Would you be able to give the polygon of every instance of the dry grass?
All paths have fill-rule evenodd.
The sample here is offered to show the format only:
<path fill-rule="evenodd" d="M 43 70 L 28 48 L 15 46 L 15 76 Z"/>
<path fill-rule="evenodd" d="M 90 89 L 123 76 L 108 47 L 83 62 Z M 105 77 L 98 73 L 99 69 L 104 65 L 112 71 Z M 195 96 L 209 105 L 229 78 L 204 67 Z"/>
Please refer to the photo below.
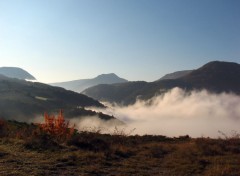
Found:
<path fill-rule="evenodd" d="M 36 132 L 36 126 L 23 124 L 16 122 L 8 122 L 1 126 L 0 149 L 0 176 L 27 175 L 39 176 L 44 175 L 70 175 L 74 176 L 83 175 L 120 175 L 137 175 L 141 176 L 148 175 L 203 175 L 207 176 L 222 175 L 240 175 L 240 139 L 236 137 L 230 137 L 226 139 L 212 139 L 206 138 L 192 139 L 187 136 L 183 136 L 178 138 L 168 138 L 164 136 L 140 136 L 114 135 L 100 134 L 97 132 L 83 132 L 77 133 L 70 139 L 64 142 L 60 142 L 44 133 Z M 22 135 L 13 134 L 18 132 Z M 12 133 L 7 133 L 9 129 Z"/>

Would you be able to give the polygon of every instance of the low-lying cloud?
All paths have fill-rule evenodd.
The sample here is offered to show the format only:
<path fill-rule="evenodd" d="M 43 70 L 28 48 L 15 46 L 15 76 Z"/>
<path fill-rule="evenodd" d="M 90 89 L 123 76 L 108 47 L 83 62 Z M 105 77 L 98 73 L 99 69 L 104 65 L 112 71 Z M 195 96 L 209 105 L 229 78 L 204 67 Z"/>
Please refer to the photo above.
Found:
<path fill-rule="evenodd" d="M 175 88 L 170 91 L 162 95 L 153 98 L 147 101 L 138 101 L 133 105 L 125 107 L 117 106 L 109 106 L 109 108 L 98 110 L 111 115 L 113 115 L 127 124 L 129 130 L 136 128 L 135 132 L 133 133 L 142 135 L 145 134 L 161 135 L 172 136 L 189 135 L 193 137 L 218 137 L 218 136 L 222 137 L 218 131 L 221 131 L 230 136 L 233 131 L 240 132 L 240 96 L 230 93 L 213 94 L 205 90 L 199 91 L 186 92 L 179 88 Z"/>
<path fill-rule="evenodd" d="M 114 131 L 115 127 L 119 125 L 119 121 L 115 119 L 107 120 L 102 119 L 97 116 L 87 116 L 83 117 L 76 117 L 72 119 L 70 119 L 70 123 L 72 126 L 75 125 L 75 128 L 80 131 L 86 131 L 95 132 L 104 133 L 108 133 L 112 134 Z"/>

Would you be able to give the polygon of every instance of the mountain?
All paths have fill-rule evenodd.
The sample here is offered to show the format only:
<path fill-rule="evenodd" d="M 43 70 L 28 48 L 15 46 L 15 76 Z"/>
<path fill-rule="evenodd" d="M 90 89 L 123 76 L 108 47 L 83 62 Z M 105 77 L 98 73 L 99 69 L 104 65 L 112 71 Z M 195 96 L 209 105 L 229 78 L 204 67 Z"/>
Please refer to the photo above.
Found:
<path fill-rule="evenodd" d="M 11 78 L 14 78 L 26 80 L 26 79 L 29 80 L 36 80 L 36 78 L 26 71 L 20 68 L 16 67 L 0 67 L 0 74 Z"/>
<path fill-rule="evenodd" d="M 187 75 L 188 74 L 192 72 L 192 70 L 186 70 L 182 71 L 179 71 L 167 74 L 158 80 L 157 81 L 161 80 L 170 79 L 177 79 Z"/>
<path fill-rule="evenodd" d="M 235 63 L 231 62 L 227 62 L 213 61 L 215 62 L 210 62 L 200 68 L 196 70 L 195 70 L 181 79 L 184 82 L 189 84 L 189 86 L 194 88 L 195 89 L 206 89 L 215 92 L 233 92 L 239 94 L 240 92 L 240 64 Z"/>
<path fill-rule="evenodd" d="M 89 110 L 85 110 L 84 107 L 91 106 L 104 107 L 102 104 L 95 100 L 82 94 L 76 93 L 72 91 L 68 91 L 62 88 L 50 86 L 42 83 L 34 82 L 30 82 L 13 78 L 9 78 L 4 76 L 0 76 L 0 118 L 13 119 L 23 121 L 27 121 L 34 118 L 38 116 L 42 116 L 44 112 L 54 113 L 58 111 L 59 109 L 63 109 L 69 118 L 73 117 L 86 116 L 98 116 L 103 119 L 114 119 L 113 117 L 101 113 L 97 113 Z"/>
<path fill-rule="evenodd" d="M 81 92 L 86 89 L 93 86 L 100 84 L 106 84 L 121 83 L 126 82 L 128 81 L 124 79 L 119 77 L 115 74 L 113 73 L 109 73 L 111 74 L 103 74 L 96 77 L 92 79 L 82 79 L 71 81 L 66 82 L 52 83 L 50 85 L 61 87 L 63 87 L 63 88 L 77 92 Z"/>
<path fill-rule="evenodd" d="M 104 84 L 91 87 L 83 91 L 82 93 L 97 100 L 106 102 L 115 103 L 123 105 L 129 105 L 135 103 L 137 99 L 141 99 L 145 100 L 151 98 L 155 95 L 164 92 L 168 89 L 170 89 L 174 87 L 178 87 L 179 85 L 184 84 L 180 81 L 176 80 L 161 80 L 163 81 L 155 82 L 147 82 L 141 81 L 124 83 L 107 85 Z"/>
<path fill-rule="evenodd" d="M 84 94 L 94 98 L 101 101 L 107 101 L 113 103 L 113 102 L 125 105 L 136 103 L 136 99 L 141 99 L 145 100 L 150 98 L 156 95 L 167 91 L 175 87 L 179 87 L 186 90 L 190 90 L 199 89 L 197 90 L 205 89 L 215 93 L 226 92 L 233 92 L 240 95 L 240 65 L 236 63 L 226 62 L 214 61 L 206 64 L 200 68 L 192 71 L 184 76 L 176 79 L 161 79 L 157 81 L 153 82 L 131 82 L 119 84 L 105 85 L 100 85 L 89 88 L 83 91 Z"/>
<path fill-rule="evenodd" d="M 134 82 L 130 82 L 114 84 L 106 85 L 108 84 L 103 84 L 92 87 L 85 90 L 82 93 L 89 96 L 101 101 L 114 102 L 125 105 L 134 103 L 138 95 L 141 95 L 137 92 L 139 92 L 143 89 L 148 86 L 148 83 L 143 81 L 138 81 Z"/>

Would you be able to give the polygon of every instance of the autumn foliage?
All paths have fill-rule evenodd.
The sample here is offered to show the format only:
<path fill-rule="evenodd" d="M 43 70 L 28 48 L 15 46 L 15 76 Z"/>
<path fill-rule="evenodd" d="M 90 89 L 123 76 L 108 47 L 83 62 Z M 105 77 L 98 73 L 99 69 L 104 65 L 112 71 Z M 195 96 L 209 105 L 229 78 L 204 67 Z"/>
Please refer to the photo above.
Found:
<path fill-rule="evenodd" d="M 0 120 L 0 136 L 3 135 L 3 130 L 5 126 L 5 121 L 1 119 Z"/>
<path fill-rule="evenodd" d="M 1 119 L 0 119 L 0 129 L 3 125 L 4 127 L 5 121 Z"/>
<path fill-rule="evenodd" d="M 55 115 L 49 115 L 46 113 L 44 113 L 44 123 L 40 124 L 39 125 L 40 129 L 59 140 L 69 139 L 73 134 L 75 130 L 74 128 L 75 126 L 70 127 L 69 122 L 64 119 L 63 111 L 61 110 L 60 110 L 58 115 L 56 118 Z"/>

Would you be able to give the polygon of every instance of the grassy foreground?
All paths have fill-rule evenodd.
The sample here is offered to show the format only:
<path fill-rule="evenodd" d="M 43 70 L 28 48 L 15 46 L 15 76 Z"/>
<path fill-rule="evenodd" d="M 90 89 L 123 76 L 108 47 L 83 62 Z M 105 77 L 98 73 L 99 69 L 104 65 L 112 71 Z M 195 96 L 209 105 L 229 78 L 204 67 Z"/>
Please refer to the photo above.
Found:
<path fill-rule="evenodd" d="M 179 176 L 184 175 L 200 175 L 213 176 L 220 175 L 235 176 L 240 175 L 240 140 L 238 136 L 224 139 L 217 139 L 201 138 L 193 139 L 186 136 L 175 138 L 168 138 L 164 136 L 128 136 L 121 134 L 107 135 L 96 132 L 76 132 L 70 137 L 63 140 L 39 130 L 37 126 L 23 123 L 9 121 L 0 123 L 0 176 L 22 176 L 29 175 L 33 176 L 50 175 L 56 176 L 67 175 L 65 176 L 94 175 L 124 176 L 131 175 L 165 175 L 170 176 L 175 175 Z"/>

